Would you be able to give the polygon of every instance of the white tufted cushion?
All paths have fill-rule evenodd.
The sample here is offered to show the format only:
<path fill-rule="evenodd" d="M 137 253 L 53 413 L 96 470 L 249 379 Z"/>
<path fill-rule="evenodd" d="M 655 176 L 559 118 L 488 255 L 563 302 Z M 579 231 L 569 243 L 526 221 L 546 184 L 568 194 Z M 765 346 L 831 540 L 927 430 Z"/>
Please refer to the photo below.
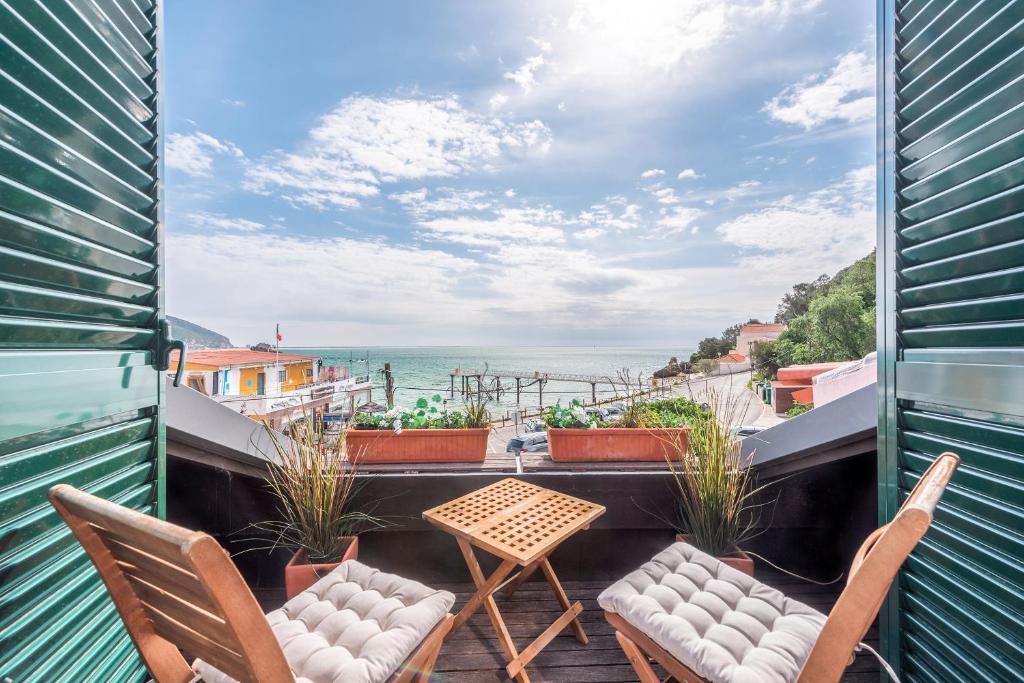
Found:
<path fill-rule="evenodd" d="M 788 683 L 796 679 L 826 620 L 825 615 L 761 583 L 687 544 L 680 542 L 674 544 L 642 566 L 602 592 L 598 598 L 601 607 L 620 616 L 646 635 L 698 675 L 716 683 Z"/>
<path fill-rule="evenodd" d="M 351 559 L 343 563 L 335 570 L 267 616 L 273 632 L 281 646 L 298 683 L 381 683 L 397 670 L 454 604 L 454 596 L 446 591 L 435 591 L 418 582 L 376 570 Z M 192 668 L 208 683 L 237 683 L 234 679 L 201 660 L 196 660 Z"/>

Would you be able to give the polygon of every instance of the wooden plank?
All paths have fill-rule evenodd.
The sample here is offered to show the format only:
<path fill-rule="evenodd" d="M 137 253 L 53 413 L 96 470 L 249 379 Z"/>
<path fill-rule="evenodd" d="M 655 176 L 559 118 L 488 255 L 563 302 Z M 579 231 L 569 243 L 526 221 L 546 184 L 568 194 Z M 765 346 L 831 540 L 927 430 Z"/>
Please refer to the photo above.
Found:
<path fill-rule="evenodd" d="M 514 677 L 539 654 L 548 643 L 573 621 L 582 610 L 582 605 L 578 602 L 570 606 L 568 610 L 551 624 L 547 629 L 525 648 L 521 650 L 516 658 L 508 664 L 507 669 L 509 676 Z"/>
<path fill-rule="evenodd" d="M 252 673 L 239 653 L 233 651 L 178 622 L 168 615 L 151 607 L 146 610 L 157 634 L 180 647 L 191 655 L 200 658 L 238 680 L 246 680 L 252 677 Z"/>
<path fill-rule="evenodd" d="M 567 596 L 547 558 L 545 557 L 540 560 L 541 568 L 553 592 L 560 607 L 566 610 L 570 609 L 570 602 Z M 587 636 L 583 628 L 578 619 L 574 617 L 571 623 L 571 627 L 574 634 L 577 639 L 581 644 L 586 645 L 588 641 Z M 581 605 L 578 601 L 575 605 Z M 579 615 L 579 609 L 575 614 Z"/>

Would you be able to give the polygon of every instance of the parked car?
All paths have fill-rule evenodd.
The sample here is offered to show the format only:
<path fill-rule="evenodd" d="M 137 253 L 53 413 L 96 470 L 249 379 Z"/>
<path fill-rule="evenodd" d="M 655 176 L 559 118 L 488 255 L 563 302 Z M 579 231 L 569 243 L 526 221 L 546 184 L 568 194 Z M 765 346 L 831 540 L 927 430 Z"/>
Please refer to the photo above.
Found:
<path fill-rule="evenodd" d="M 625 412 L 626 406 L 620 403 L 616 403 L 604 407 L 606 415 L 606 419 L 613 419 L 622 415 Z"/>
<path fill-rule="evenodd" d="M 530 432 L 514 437 L 509 440 L 506 451 L 511 453 L 546 451 L 548 447 L 547 432 L 543 431 L 541 432 Z"/>
<path fill-rule="evenodd" d="M 735 435 L 741 438 L 745 438 L 763 431 L 765 427 L 753 425 L 740 425 L 731 427 L 731 432 Z"/>

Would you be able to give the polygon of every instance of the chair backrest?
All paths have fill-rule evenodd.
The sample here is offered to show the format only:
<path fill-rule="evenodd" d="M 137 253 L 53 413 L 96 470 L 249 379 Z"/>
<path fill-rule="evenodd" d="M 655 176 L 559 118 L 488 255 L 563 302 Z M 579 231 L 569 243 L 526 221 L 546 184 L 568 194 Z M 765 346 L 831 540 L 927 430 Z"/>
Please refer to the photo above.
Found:
<path fill-rule="evenodd" d="M 853 655 L 854 650 L 874 621 L 899 568 L 929 528 L 935 507 L 961 460 L 954 453 L 945 452 L 933 461 L 890 523 L 876 530 L 864 541 L 853 560 L 847 585 L 835 604 L 798 678 L 801 683 L 838 681 Z"/>
<path fill-rule="evenodd" d="M 206 661 L 237 680 L 273 683 L 295 679 L 260 607 L 224 549 L 209 535 L 189 530 L 101 499 L 64 484 L 51 488 L 48 498 L 90 556 L 146 665 L 157 683 L 186 683 L 195 677 L 179 649 Z"/>

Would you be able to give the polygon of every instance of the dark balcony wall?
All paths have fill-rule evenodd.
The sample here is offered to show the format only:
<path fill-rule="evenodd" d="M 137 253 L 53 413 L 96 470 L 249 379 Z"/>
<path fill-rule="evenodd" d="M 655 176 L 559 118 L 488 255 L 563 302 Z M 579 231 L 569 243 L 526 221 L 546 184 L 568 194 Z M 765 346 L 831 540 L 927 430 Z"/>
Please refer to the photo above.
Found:
<path fill-rule="evenodd" d="M 771 528 L 750 543 L 750 548 L 782 567 L 816 579 L 833 578 L 845 569 L 855 549 L 874 526 L 876 503 L 873 453 L 829 464 L 784 479 L 768 495 L 779 497 L 772 516 L 769 510 L 762 521 L 771 521 Z M 595 524 L 567 541 L 551 558 L 560 576 L 566 580 L 610 581 L 637 567 L 673 541 L 675 533 L 669 522 L 673 514 L 672 480 L 667 473 L 595 473 L 565 472 L 522 475 L 528 481 L 605 505 L 608 511 Z M 429 583 L 470 580 L 453 538 L 428 526 L 420 517 L 420 512 L 498 480 L 505 475 L 469 474 L 443 475 L 376 475 L 361 492 L 362 499 L 377 501 L 374 513 L 389 520 L 391 527 L 361 536 L 360 559 L 383 570 L 396 572 Z M 248 524 L 272 516 L 275 505 L 261 478 L 216 468 L 171 456 L 168 462 L 168 516 L 174 522 L 211 533 L 233 554 L 243 576 L 257 590 L 279 589 L 288 552 L 254 551 Z M 481 554 L 485 570 L 496 564 Z"/>

